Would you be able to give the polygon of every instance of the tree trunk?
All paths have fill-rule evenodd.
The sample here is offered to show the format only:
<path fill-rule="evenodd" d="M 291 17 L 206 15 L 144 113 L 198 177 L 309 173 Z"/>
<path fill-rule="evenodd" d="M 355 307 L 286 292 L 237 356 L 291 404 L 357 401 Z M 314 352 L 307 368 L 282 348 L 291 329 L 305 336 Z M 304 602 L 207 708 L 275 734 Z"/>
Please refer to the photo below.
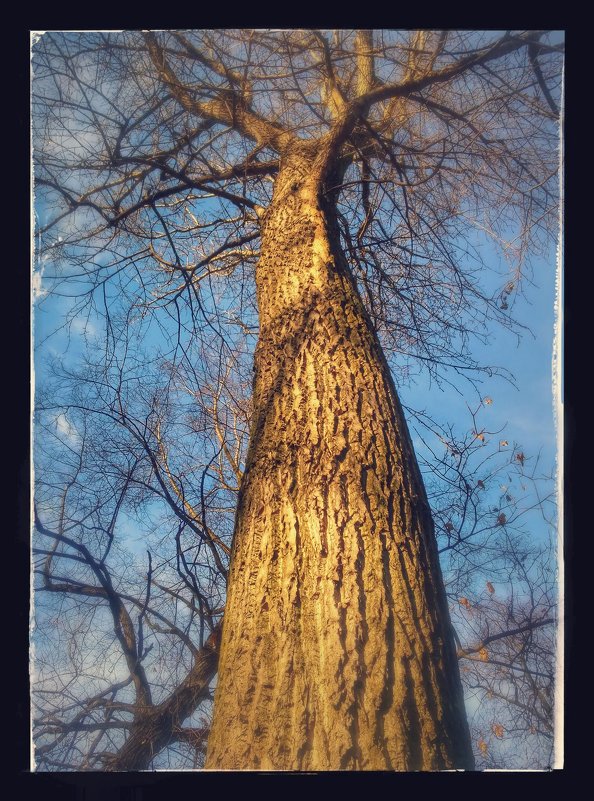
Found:
<path fill-rule="evenodd" d="M 271 203 L 262 220 L 262 249 L 256 275 L 261 332 L 255 355 L 254 417 L 236 521 L 212 726 L 205 767 L 218 769 L 327 770 L 354 769 L 429 770 L 474 767 L 450 622 L 428 503 L 406 425 L 388 367 L 341 250 L 331 202 L 323 201 L 313 163 L 304 150 L 284 156 Z"/>

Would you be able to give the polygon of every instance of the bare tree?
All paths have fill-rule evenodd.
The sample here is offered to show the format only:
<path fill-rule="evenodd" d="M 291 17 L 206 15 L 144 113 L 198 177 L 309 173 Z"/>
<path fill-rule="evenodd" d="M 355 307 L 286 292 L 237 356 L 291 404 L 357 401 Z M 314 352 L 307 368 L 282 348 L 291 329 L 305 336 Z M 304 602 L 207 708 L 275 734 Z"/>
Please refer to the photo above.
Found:
<path fill-rule="evenodd" d="M 412 423 L 423 443 L 422 464 L 437 530 L 438 545 L 450 607 L 475 752 L 479 767 L 502 768 L 549 768 L 553 765 L 557 603 L 555 561 L 556 507 L 553 476 L 543 468 L 541 456 L 505 439 L 504 431 L 491 431 L 484 425 L 485 409 L 494 402 L 487 396 L 479 406 L 469 410 L 467 429 L 462 433 L 411 410 Z"/>
<path fill-rule="evenodd" d="M 192 717 L 201 703 L 211 699 L 210 685 L 216 670 L 233 508 L 225 505 L 225 494 L 237 492 L 229 483 L 231 470 L 211 458 L 204 466 L 194 462 L 189 476 L 182 470 L 168 456 L 163 404 L 157 402 L 157 386 L 139 399 L 128 397 L 126 407 L 119 385 L 111 386 L 114 415 L 104 408 L 109 376 L 87 367 L 78 378 L 62 374 L 52 387 L 51 399 L 40 397 L 38 412 L 46 430 L 36 454 L 39 473 L 35 522 L 38 536 L 34 551 L 39 594 L 51 597 L 37 602 L 38 627 L 45 641 L 37 637 L 37 665 L 40 677 L 34 688 L 37 715 L 35 723 L 36 758 L 41 768 L 122 770 L 146 768 L 165 747 L 169 752 L 180 744 L 200 763 L 208 727 L 202 710 L 195 726 Z M 128 529 L 136 523 L 142 530 L 144 559 L 132 558 L 124 547 Z M 56 401 L 64 380 L 76 382 L 69 394 L 68 419 Z M 67 633 L 56 633 L 47 618 L 59 620 L 67 616 Z M 133 416 L 134 400 L 138 411 L 143 400 L 148 401 L 149 416 Z M 198 474 L 199 498 L 187 491 Z M 216 533 L 208 523 L 207 512 L 217 515 Z M 105 666 L 96 666 L 98 649 L 105 655 Z M 172 412 L 166 417 L 170 429 L 176 424 Z"/>
<path fill-rule="evenodd" d="M 525 575 L 521 583 L 516 575 L 510 591 L 501 601 L 487 588 L 480 603 L 469 603 L 465 610 L 469 625 L 476 632 L 471 646 L 460 649 L 464 685 L 468 688 L 469 706 L 474 707 L 469 721 L 479 755 L 479 767 L 510 769 L 527 765 L 550 769 L 553 763 L 554 728 L 555 638 L 556 603 L 550 575 L 550 552 L 523 555 L 520 565 Z"/>
<path fill-rule="evenodd" d="M 209 556 L 205 574 L 227 578 L 224 624 L 206 766 L 222 768 L 426 770 L 474 765 L 449 611 L 430 506 L 393 381 L 417 362 L 439 378 L 445 369 L 464 376 L 480 368 L 468 359 L 470 339 L 497 321 L 510 326 L 509 301 L 556 222 L 557 130 L 561 48 L 547 32 L 437 32 L 202 31 L 196 32 L 44 35 L 34 48 L 34 92 L 41 249 L 51 269 L 53 295 L 70 286 L 72 318 L 104 327 L 102 362 L 92 380 L 94 412 L 124 427 L 141 452 L 156 491 Z M 95 578 L 82 586 L 103 591 L 140 706 L 151 706 L 142 679 L 140 636 L 127 643 L 101 551 L 60 539 L 60 530 L 39 519 L 38 531 L 63 547 L 51 562 L 79 554 Z M 230 566 L 225 561 L 230 545 L 206 518 L 206 474 L 219 459 L 219 486 L 238 494 Z M 493 295 L 480 287 L 481 256 L 476 230 L 484 232 L 514 257 L 514 275 Z M 171 451 L 179 426 L 188 424 L 190 399 L 195 404 L 194 442 L 210 442 L 198 499 L 187 497 L 191 483 L 181 464 L 193 450 Z M 176 541 L 187 588 L 200 602 L 199 619 L 217 632 L 211 599 L 193 578 L 179 535 Z M 147 376 L 156 365 L 168 376 L 163 397 L 151 391 Z M 150 567 L 138 623 L 149 617 L 152 576 Z M 90 409 L 84 388 L 67 406 L 84 413 Z M 243 428 L 233 443 L 229 432 L 250 423 L 247 451 Z M 41 570 L 47 589 L 57 580 Z M 504 527 L 508 518 L 500 511 L 495 526 Z M 253 354 L 253 394 L 248 392 Z"/>

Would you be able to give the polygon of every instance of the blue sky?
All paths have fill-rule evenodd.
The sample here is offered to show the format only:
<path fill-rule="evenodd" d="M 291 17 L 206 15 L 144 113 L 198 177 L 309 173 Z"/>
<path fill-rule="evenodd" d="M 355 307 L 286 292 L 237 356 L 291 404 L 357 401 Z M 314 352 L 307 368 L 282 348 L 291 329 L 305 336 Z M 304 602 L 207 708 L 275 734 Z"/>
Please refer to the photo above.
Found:
<path fill-rule="evenodd" d="M 516 444 L 530 459 L 540 452 L 542 472 L 552 472 L 555 463 L 556 443 L 553 410 L 552 369 L 556 259 L 553 247 L 546 257 L 534 263 L 533 285 L 526 288 L 526 296 L 518 294 L 510 311 L 526 328 L 520 340 L 508 330 L 493 324 L 488 344 L 474 342 L 473 355 L 479 362 L 505 367 L 515 377 L 515 386 L 501 377 L 484 378 L 480 388 L 480 396 L 492 398 L 492 403 L 482 409 L 480 422 L 490 431 L 504 430 L 495 437 L 487 437 L 485 445 L 494 445 L 489 440 L 506 438 L 512 447 Z M 74 366 L 85 350 L 85 340 L 100 342 L 104 330 L 103 321 L 96 317 L 82 315 L 75 318 L 71 326 L 62 328 L 55 333 L 72 307 L 72 299 L 62 296 L 46 296 L 35 315 L 35 340 L 38 347 L 35 357 L 37 383 L 41 385 L 46 377 L 50 360 L 58 357 L 65 365 Z M 466 403 L 475 406 L 478 396 L 458 380 L 462 395 L 446 384 L 441 387 L 421 374 L 413 384 L 398 387 L 403 404 L 418 410 L 424 410 L 441 422 L 452 424 L 462 432 L 468 431 L 470 420 Z M 131 550 L 144 556 L 144 536 L 139 523 L 124 517 L 129 535 L 128 543 Z M 56 428 L 62 437 L 76 437 L 64 415 L 56 417 Z M 413 440 L 417 451 L 422 447 L 413 430 Z"/>
<path fill-rule="evenodd" d="M 556 251 L 552 246 L 546 256 L 534 261 L 531 285 L 526 283 L 524 292 L 518 293 L 510 306 L 509 313 L 525 327 L 519 340 L 515 333 L 496 325 L 491 326 L 488 344 L 475 341 L 472 346 L 472 356 L 480 363 L 503 367 L 514 375 L 514 384 L 499 377 L 483 377 L 479 393 L 493 400 L 482 422 L 494 431 L 506 426 L 503 434 L 510 442 L 515 441 L 526 450 L 542 449 L 543 463 L 552 465 L 555 459 L 556 441 L 553 412 L 552 367 L 556 262 Z M 73 366 L 85 349 L 85 339 L 100 340 L 104 328 L 103 321 L 95 315 L 82 314 L 75 318 L 70 326 L 62 326 L 75 301 L 65 295 L 45 295 L 46 281 L 36 275 L 34 285 L 41 288 L 35 307 L 34 325 L 35 363 L 37 385 L 44 381 L 50 358 L 57 358 Z M 465 426 L 468 419 L 467 403 L 474 404 L 476 396 L 462 382 L 455 380 L 462 395 L 446 384 L 441 387 L 422 373 L 411 384 L 398 386 L 403 403 L 417 409 L 423 409 L 441 421 Z M 485 278 L 492 289 L 505 280 L 505 270 L 495 252 L 491 248 L 490 261 L 495 267 L 494 274 Z M 35 267 L 51 274 L 54 266 L 42 253 L 37 252 Z M 37 209 L 42 217 L 44 209 Z"/>
<path fill-rule="evenodd" d="M 514 375 L 515 385 L 499 377 L 483 378 L 481 394 L 493 400 L 482 420 L 492 431 L 507 426 L 501 434 L 511 442 L 515 440 L 527 451 L 542 448 L 542 460 L 552 464 L 556 453 L 556 440 L 553 411 L 552 365 L 555 313 L 554 309 L 555 295 L 556 254 L 552 248 L 548 256 L 535 262 L 533 285 L 526 288 L 526 297 L 519 295 L 510 311 L 528 330 L 523 331 L 521 339 L 507 329 L 492 325 L 489 344 L 473 343 L 473 354 L 478 362 L 505 367 Z M 413 406 L 424 407 L 439 418 L 454 423 L 467 421 L 466 399 L 446 385 L 441 390 L 434 382 L 430 389 L 427 380 L 420 379 L 414 387 L 402 387 L 400 391 L 404 403 Z"/>

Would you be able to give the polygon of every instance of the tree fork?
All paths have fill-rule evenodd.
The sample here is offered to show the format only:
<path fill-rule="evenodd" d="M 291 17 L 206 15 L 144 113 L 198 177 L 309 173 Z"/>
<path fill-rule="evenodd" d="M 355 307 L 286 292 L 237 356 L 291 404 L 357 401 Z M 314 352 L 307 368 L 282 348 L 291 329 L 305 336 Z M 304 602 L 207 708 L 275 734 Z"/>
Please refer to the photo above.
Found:
<path fill-rule="evenodd" d="M 408 431 L 385 357 L 359 296 L 341 248 L 332 201 L 322 198 L 318 153 L 303 145 L 284 154 L 270 207 L 262 217 L 262 247 L 256 275 L 261 332 L 255 355 L 254 415 L 236 519 L 212 730 L 208 740 L 207 769 L 328 770 L 353 769 L 431 770 L 474 767 L 457 661 L 429 507 Z"/>

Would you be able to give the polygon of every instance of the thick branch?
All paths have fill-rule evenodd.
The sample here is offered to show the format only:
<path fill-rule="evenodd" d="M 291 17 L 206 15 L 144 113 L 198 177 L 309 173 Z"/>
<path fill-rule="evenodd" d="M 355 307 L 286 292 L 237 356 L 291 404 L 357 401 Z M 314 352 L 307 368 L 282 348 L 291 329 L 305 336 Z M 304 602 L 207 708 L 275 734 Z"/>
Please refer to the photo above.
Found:
<path fill-rule="evenodd" d="M 355 46 L 357 57 L 357 96 L 361 96 L 365 95 L 371 91 L 375 82 L 373 48 L 373 35 L 371 30 L 358 30 L 356 35 Z"/>
<path fill-rule="evenodd" d="M 249 164 L 245 163 L 235 165 L 224 171 L 214 171 L 210 174 L 193 177 L 155 163 L 149 159 L 135 159 L 135 162 L 152 164 L 172 177 L 178 178 L 182 183 L 160 190 L 143 198 L 111 219 L 109 225 L 114 225 L 144 207 L 150 206 L 155 202 L 191 189 L 197 189 L 226 199 L 240 207 L 246 206 L 253 209 L 258 213 L 260 207 L 248 198 L 228 191 L 212 185 L 212 184 L 236 178 L 241 179 L 254 176 L 270 175 L 277 171 L 278 167 L 277 162 L 256 163 Z"/>
<path fill-rule="evenodd" d="M 543 32 L 537 31 L 514 37 L 506 35 L 492 45 L 469 55 L 462 59 L 437 71 L 432 71 L 420 77 L 414 77 L 397 84 L 384 84 L 377 87 L 358 99 L 356 103 L 362 110 L 370 108 L 374 104 L 390 98 L 408 95 L 413 92 L 418 92 L 434 84 L 447 82 L 459 76 L 473 68 L 480 66 L 538 41 Z"/>
<path fill-rule="evenodd" d="M 152 759 L 170 743 L 181 738 L 182 723 L 194 712 L 200 701 L 207 697 L 209 685 L 217 670 L 220 636 L 222 621 L 220 621 L 198 653 L 191 671 L 171 695 L 147 714 L 138 720 L 122 749 L 115 755 L 106 760 L 105 769 L 110 771 L 143 770 L 147 769 Z"/>
<path fill-rule="evenodd" d="M 470 648 L 462 649 L 457 650 L 460 658 L 479 652 L 492 642 L 536 629 L 555 622 L 554 618 L 546 618 L 538 621 L 531 621 L 523 626 L 518 627 L 514 629 L 504 631 L 484 638 L 481 643 Z"/>
<path fill-rule="evenodd" d="M 556 118 L 559 116 L 559 110 L 553 99 L 544 79 L 537 57 L 539 49 L 538 45 L 534 43 L 531 43 L 528 49 L 528 54 L 537 80 L 545 98 L 548 104 Z"/>
<path fill-rule="evenodd" d="M 155 34 L 147 31 L 144 35 L 150 56 L 161 78 L 176 99 L 185 110 L 200 117 L 213 120 L 230 126 L 256 141 L 261 146 L 267 145 L 280 152 L 284 150 L 295 141 L 295 136 L 278 124 L 265 119 L 249 108 L 244 98 L 234 90 L 217 89 L 219 98 L 206 102 L 202 102 L 195 99 L 190 91 L 178 78 L 166 58 L 164 51 L 158 43 Z"/>
<path fill-rule="evenodd" d="M 346 111 L 346 101 L 344 95 L 337 82 L 332 62 L 332 56 L 329 45 L 325 37 L 318 31 L 314 31 L 313 34 L 322 47 L 325 73 L 325 85 L 321 95 L 325 105 L 333 119 L 338 119 Z"/>
<path fill-rule="evenodd" d="M 445 83 L 454 79 L 473 69 L 538 41 L 543 32 L 537 31 L 514 37 L 506 35 L 489 47 L 477 51 L 437 71 L 431 71 L 418 77 L 410 77 L 399 83 L 379 85 L 350 103 L 345 113 L 328 135 L 317 165 L 323 179 L 332 167 L 344 142 L 349 138 L 360 119 L 364 119 L 372 106 L 377 103 L 394 98 L 409 96 L 413 93 L 417 93 L 435 84 Z"/>
<path fill-rule="evenodd" d="M 143 706 L 150 706 L 152 702 L 150 688 L 138 651 L 134 627 L 123 602 L 113 588 L 108 573 L 95 559 L 85 546 L 65 536 L 48 529 L 42 524 L 35 511 L 35 526 L 40 533 L 68 545 L 78 552 L 94 573 L 100 584 L 101 588 L 82 587 L 77 590 L 81 594 L 102 596 L 107 599 L 113 619 L 114 631 L 125 657 L 127 666 L 134 683 L 138 703 Z M 51 581 L 46 573 L 46 581 L 51 589 Z"/>

